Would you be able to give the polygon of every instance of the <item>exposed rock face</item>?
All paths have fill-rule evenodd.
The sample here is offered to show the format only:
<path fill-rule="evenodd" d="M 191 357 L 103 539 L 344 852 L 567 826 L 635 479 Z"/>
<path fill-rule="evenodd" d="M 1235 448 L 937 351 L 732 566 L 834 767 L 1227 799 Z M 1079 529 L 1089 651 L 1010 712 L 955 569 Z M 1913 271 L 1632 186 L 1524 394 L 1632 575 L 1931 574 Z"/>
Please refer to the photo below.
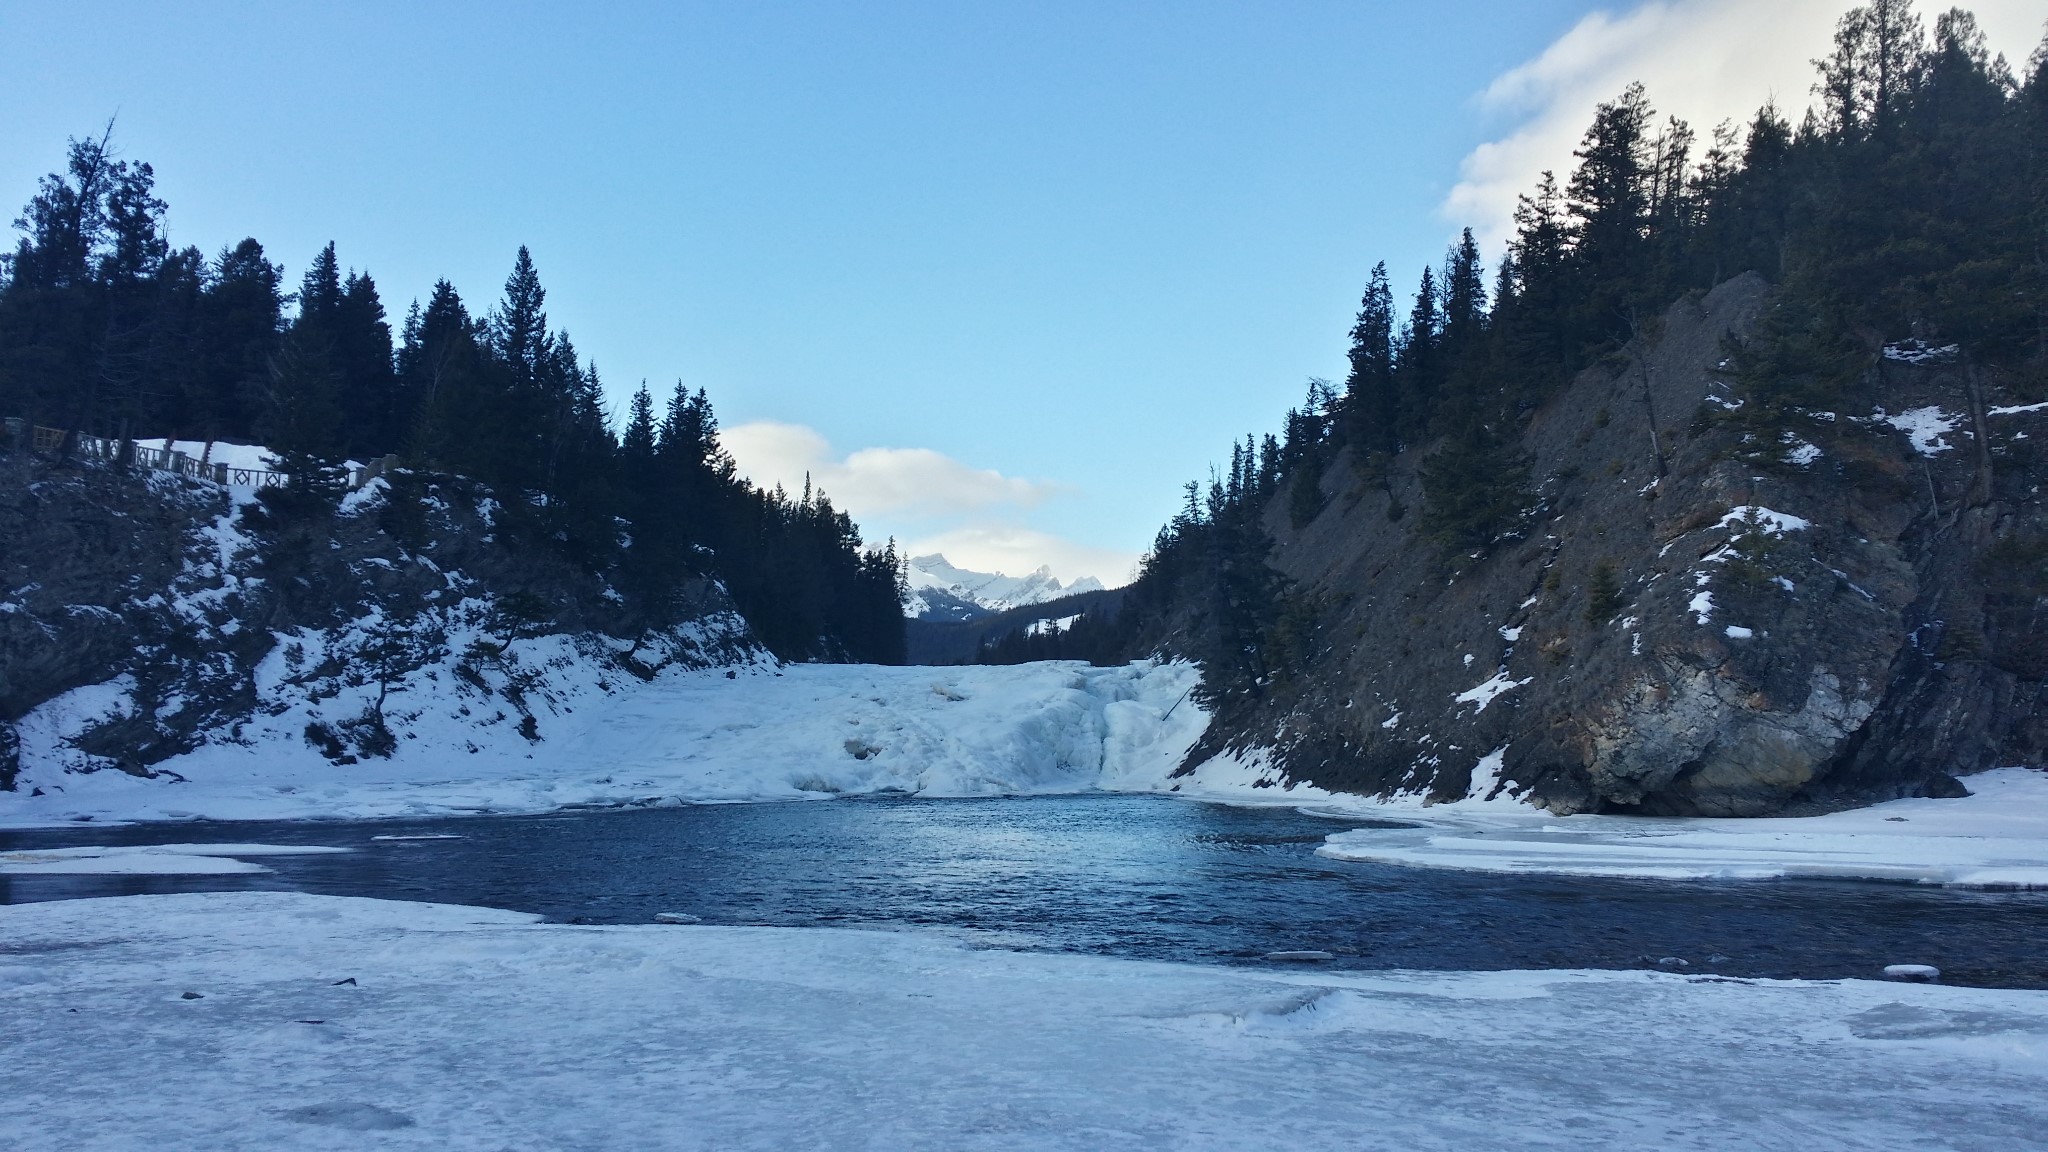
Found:
<path fill-rule="evenodd" d="M 11 787 L 20 764 L 18 722 L 35 708 L 81 686 L 115 682 L 120 703 L 71 739 L 79 767 L 110 767 L 149 776 L 153 765 L 209 739 L 234 739 L 239 725 L 289 691 L 313 698 L 381 679 L 396 684 L 429 665 L 448 663 L 454 635 L 483 641 L 469 674 L 479 695 L 503 694 L 505 711 L 527 724 L 536 676 L 495 667 L 492 639 L 553 632 L 574 635 L 591 659 L 620 674 L 648 676 L 665 663 L 711 664 L 752 657 L 759 652 L 722 591 L 705 581 L 687 589 L 663 620 L 635 615 L 602 579 L 508 529 L 488 492 L 465 480 L 400 473 L 346 499 L 339 514 L 276 516 L 255 503 L 234 504 L 223 487 L 156 472 L 119 470 L 92 463 L 60 467 L 20 452 L 0 455 L 0 788 Z M 371 726 L 310 735 L 336 759 L 377 754 L 393 737 L 381 714 Z M 258 670 L 281 645 L 318 653 L 303 664 L 292 660 L 266 693 L 259 690 Z"/>
<path fill-rule="evenodd" d="M 1879 410 L 1837 413 L 1821 443 L 1787 442 L 1762 465 L 1742 462 L 1740 432 L 1699 415 L 1736 402 L 1723 378 L 1724 338 L 1753 324 L 1766 298 L 1764 282 L 1749 275 L 1669 310 L 1658 332 L 1584 375 L 1530 418 L 1522 437 L 1542 503 L 1525 538 L 1462 565 L 1441 559 L 1394 510 L 1423 506 L 1414 451 L 1381 480 L 1340 459 L 1322 478 L 1328 506 L 1300 531 L 1275 507 L 1267 525 L 1279 543 L 1273 559 L 1318 604 L 1318 662 L 1233 723 L 1215 726 L 1191 758 L 1264 747 L 1290 778 L 1369 794 L 1425 788 L 1440 799 L 1466 796 L 1481 758 L 1500 750 L 1502 770 L 1491 782 L 1555 810 L 1756 816 L 1958 789 L 1954 776 L 2003 763 L 2040 763 L 2047 734 L 2048 516 L 2040 496 L 2048 415 L 1951 356 L 1892 354 L 1873 370 Z"/>

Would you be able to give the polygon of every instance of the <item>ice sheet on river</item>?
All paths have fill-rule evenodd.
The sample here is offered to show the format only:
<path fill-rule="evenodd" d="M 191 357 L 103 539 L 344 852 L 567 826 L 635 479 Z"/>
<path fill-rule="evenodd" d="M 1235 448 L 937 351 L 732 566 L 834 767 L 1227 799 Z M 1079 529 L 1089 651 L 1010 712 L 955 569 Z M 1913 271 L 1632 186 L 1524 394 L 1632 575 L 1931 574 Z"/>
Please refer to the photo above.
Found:
<path fill-rule="evenodd" d="M 130 1149 L 425 1148 L 1372 1148 L 2011 1149 L 2034 1146 L 2048 1121 L 2048 993 L 1858 982 L 1756 982 L 1625 972 L 1338 973 L 1221 968 L 970 949 L 925 935 L 806 929 L 546 926 L 506 911 L 276 893 L 132 897 L 0 907 L 0 1132 L 17 1152 Z"/>
<path fill-rule="evenodd" d="M 1811 818 L 1671 819 L 1591 815 L 1553 818 L 1504 797 L 1433 806 L 1348 804 L 1346 810 L 1410 819 L 1424 825 L 1414 829 L 1356 829 L 1332 835 L 1320 853 L 1345 860 L 1491 871 L 1668 879 L 1825 877 L 1903 881 L 1965 887 L 2048 888 L 2048 771 L 2009 767 L 1963 778 L 1971 796 L 1954 799 L 1907 799 Z"/>
<path fill-rule="evenodd" d="M 335 847 L 249 843 L 219 843 L 215 844 L 167 844 L 124 846 L 62 847 L 0 853 L 0 875 L 210 875 L 267 872 L 268 868 L 241 858 L 343 852 L 350 849 Z"/>
<path fill-rule="evenodd" d="M 249 726 L 239 742 L 212 743 L 158 765 L 166 775 L 145 780 L 111 768 L 85 773 L 63 771 L 59 729 L 89 713 L 119 706 L 120 685 L 95 685 L 46 706 L 22 724 L 24 775 L 17 792 L 0 794 L 0 825 L 48 825 L 80 820 L 359 818 L 553 810 L 566 807 L 702 801 L 781 800 L 883 792 L 952 796 L 1070 792 L 1103 787 L 1162 787 L 1207 720 L 1187 695 L 1198 677 L 1192 665 L 1140 663 L 1107 669 L 1067 663 L 955 668 L 806 665 L 672 672 L 604 690 L 563 678 L 540 740 L 522 738 L 509 723 L 485 727 L 454 711 L 459 699 L 406 701 L 419 714 L 392 758 L 331 764 L 301 735 L 308 719 L 297 709 Z"/>

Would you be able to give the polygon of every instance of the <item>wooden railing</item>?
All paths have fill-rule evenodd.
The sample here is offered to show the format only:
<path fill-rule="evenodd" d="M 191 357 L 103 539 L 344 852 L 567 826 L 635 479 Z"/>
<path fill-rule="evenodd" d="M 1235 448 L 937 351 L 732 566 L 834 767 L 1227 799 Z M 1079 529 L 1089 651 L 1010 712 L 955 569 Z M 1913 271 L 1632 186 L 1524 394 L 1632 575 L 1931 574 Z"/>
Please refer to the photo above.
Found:
<path fill-rule="evenodd" d="M 281 471 L 237 466 L 193 458 L 187 453 L 168 448 L 153 448 L 131 442 L 128 446 L 128 461 L 138 466 L 230 486 L 259 488 L 287 486 L 291 475 Z M 68 431 L 39 425 L 32 426 L 20 418 L 7 418 L 4 423 L 10 440 L 17 444 L 26 439 L 34 453 L 53 456 L 63 451 Z M 73 440 L 71 450 L 74 455 L 117 463 L 122 457 L 122 442 L 79 432 Z M 348 488 L 359 489 L 398 465 L 398 457 L 389 455 L 349 469 Z"/>

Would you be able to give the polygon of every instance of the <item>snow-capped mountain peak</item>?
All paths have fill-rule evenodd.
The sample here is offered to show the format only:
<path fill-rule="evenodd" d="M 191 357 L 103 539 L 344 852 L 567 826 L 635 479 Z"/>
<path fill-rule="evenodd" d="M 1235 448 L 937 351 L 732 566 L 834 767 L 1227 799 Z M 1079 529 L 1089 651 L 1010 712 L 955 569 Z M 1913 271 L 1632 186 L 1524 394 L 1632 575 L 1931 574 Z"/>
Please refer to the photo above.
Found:
<path fill-rule="evenodd" d="M 1025 576 L 971 571 L 954 566 L 941 553 L 912 557 L 908 562 L 911 594 L 905 605 L 906 616 L 964 620 L 1087 591 L 1101 590 L 1104 586 L 1094 576 L 1079 578 L 1065 585 L 1044 564 Z"/>

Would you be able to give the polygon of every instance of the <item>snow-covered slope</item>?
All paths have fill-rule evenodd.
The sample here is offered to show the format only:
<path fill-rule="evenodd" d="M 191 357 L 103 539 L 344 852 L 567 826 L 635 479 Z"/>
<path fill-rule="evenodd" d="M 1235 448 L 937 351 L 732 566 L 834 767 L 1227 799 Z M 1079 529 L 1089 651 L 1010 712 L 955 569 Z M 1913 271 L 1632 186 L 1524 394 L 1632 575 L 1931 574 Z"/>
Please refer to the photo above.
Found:
<path fill-rule="evenodd" d="M 0 793 L 0 825 L 59 824 L 77 820 L 366 817 L 544 811 L 568 806 L 797 799 L 892 791 L 940 796 L 1172 788 L 1169 775 L 1206 724 L 1206 714 L 1186 698 L 1198 675 L 1184 664 L 1094 668 L 1076 663 L 946 669 L 756 663 L 723 669 L 670 668 L 643 682 L 578 652 L 576 640 L 558 635 L 512 640 L 485 659 L 451 656 L 408 679 L 385 704 L 400 738 L 391 756 L 335 765 L 312 736 L 362 713 L 379 685 L 329 680 L 313 691 L 291 678 L 289 665 L 318 666 L 332 637 L 285 636 L 257 678 L 262 698 L 255 717 L 231 734 L 158 764 L 156 778 L 131 776 L 70 747 L 69 735 L 125 708 L 134 685 L 119 680 L 73 691 L 36 710 L 21 723 L 23 772 L 16 793 Z"/>
<path fill-rule="evenodd" d="M 971 619 L 1082 592 L 1101 590 L 1104 586 L 1094 576 L 1082 577 L 1064 586 L 1047 565 L 1021 577 L 960 569 L 949 563 L 941 553 L 910 558 L 909 567 L 910 598 L 905 610 L 910 617 L 961 620 Z"/>
<path fill-rule="evenodd" d="M 550 925 L 510 911 L 253 891 L 69 901 L 0 907 L 1 1132 L 12 1152 L 171 1149 L 1082 1149 L 1944 1149 L 2002 1151 L 2038 1147 L 2048 1114 L 2048 992 L 1885 983 L 1746 981 L 1637 972 L 1342 972 L 1216 967 L 975 949 L 924 934 L 788 928 Z"/>

